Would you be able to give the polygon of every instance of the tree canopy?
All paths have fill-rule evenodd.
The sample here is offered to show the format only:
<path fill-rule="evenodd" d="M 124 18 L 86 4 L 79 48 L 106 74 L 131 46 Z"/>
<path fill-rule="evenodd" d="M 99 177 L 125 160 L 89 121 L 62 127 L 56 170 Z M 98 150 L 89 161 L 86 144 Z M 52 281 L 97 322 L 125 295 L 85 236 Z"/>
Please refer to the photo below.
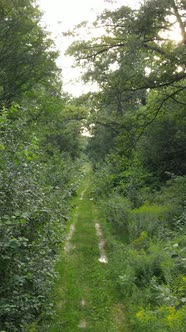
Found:
<path fill-rule="evenodd" d="M 0 41 L 0 69 L 1 73 L 0 86 L 0 96 L 1 104 L 9 105 L 14 101 L 19 101 L 24 94 L 32 89 L 38 87 L 41 83 L 41 86 L 47 88 L 53 84 L 59 72 L 55 62 L 58 54 L 54 49 L 54 44 L 47 34 L 41 27 L 39 23 L 41 16 L 41 14 L 35 1 L 27 0 L 21 1 L 17 0 L 3 1 L 0 2 Z"/>
<path fill-rule="evenodd" d="M 93 107 L 96 111 L 90 120 L 97 125 L 97 136 L 101 126 L 111 133 L 113 138 L 110 142 L 110 149 L 114 149 L 131 157 L 131 149 L 135 149 L 136 145 L 148 126 L 150 126 L 156 118 L 170 112 L 178 112 L 185 104 L 184 94 L 186 87 L 185 56 L 186 39 L 185 2 L 173 0 L 155 1 L 147 0 L 137 10 L 124 6 L 112 11 L 107 10 L 101 14 L 93 24 L 94 29 L 104 28 L 104 34 L 99 37 L 88 40 L 74 42 L 69 48 L 68 53 L 74 56 L 77 64 L 87 69 L 82 78 L 86 81 L 96 81 L 99 86 L 99 92 L 95 93 Z M 101 142 L 104 150 L 106 135 Z M 173 38 L 175 30 L 177 32 L 179 39 Z M 92 140 L 92 142 L 96 140 L 96 135 Z M 167 168 L 169 162 L 167 158 Z"/>

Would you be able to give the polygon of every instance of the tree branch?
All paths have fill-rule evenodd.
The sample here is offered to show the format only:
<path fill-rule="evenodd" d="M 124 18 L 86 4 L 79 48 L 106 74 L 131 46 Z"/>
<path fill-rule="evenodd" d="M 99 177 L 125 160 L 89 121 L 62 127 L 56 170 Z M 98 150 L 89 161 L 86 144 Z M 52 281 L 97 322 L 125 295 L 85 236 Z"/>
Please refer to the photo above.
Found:
<path fill-rule="evenodd" d="M 185 44 L 186 46 L 186 34 L 185 27 L 180 14 L 179 13 L 179 12 L 174 0 L 172 0 L 172 4 L 175 15 L 179 24 L 182 36 L 184 46 Z"/>

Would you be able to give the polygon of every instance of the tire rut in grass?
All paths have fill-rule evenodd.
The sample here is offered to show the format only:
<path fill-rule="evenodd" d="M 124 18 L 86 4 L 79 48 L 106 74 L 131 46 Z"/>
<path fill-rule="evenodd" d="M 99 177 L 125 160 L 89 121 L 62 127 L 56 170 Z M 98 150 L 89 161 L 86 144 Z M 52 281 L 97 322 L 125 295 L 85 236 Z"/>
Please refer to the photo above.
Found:
<path fill-rule="evenodd" d="M 117 305 L 117 298 L 115 298 L 113 283 L 110 276 L 109 264 L 101 264 L 108 263 L 105 247 L 105 240 L 103 234 L 101 217 L 94 201 L 90 200 L 89 189 L 87 185 L 78 196 L 76 202 L 76 208 L 72 217 L 72 223 L 68 232 L 61 264 L 61 272 L 59 288 L 61 292 L 58 303 L 61 303 L 57 317 L 56 322 L 48 332 L 77 332 L 83 330 L 90 332 L 129 332 L 123 325 L 122 312 L 122 307 Z M 61 325 L 61 328 L 56 327 Z"/>
<path fill-rule="evenodd" d="M 100 263 L 104 263 L 107 264 L 108 262 L 108 261 L 105 249 L 105 240 L 104 240 L 102 231 L 101 226 L 97 221 L 95 225 L 96 231 L 96 233 L 99 241 L 98 248 L 99 246 L 100 255 L 99 259 L 98 259 Z"/>

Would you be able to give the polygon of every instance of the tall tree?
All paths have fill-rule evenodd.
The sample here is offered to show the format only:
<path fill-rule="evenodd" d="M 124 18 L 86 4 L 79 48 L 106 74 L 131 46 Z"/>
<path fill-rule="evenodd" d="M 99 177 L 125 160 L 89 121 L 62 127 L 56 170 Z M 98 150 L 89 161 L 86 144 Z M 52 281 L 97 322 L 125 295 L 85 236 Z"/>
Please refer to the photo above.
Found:
<path fill-rule="evenodd" d="M 117 83 L 118 92 L 117 94 L 119 109 L 121 109 L 121 94 L 138 91 L 145 91 L 148 89 L 157 89 L 172 85 L 184 81 L 186 77 L 185 68 L 185 37 L 186 33 L 185 12 L 185 1 L 172 0 L 156 1 L 148 0 L 137 10 L 132 10 L 131 8 L 124 6 L 115 11 L 106 11 L 98 17 L 94 24 L 96 28 L 104 27 L 104 36 L 86 41 L 77 41 L 71 45 L 68 52 L 76 58 L 78 64 L 82 65 L 88 69 L 84 77 L 87 80 L 93 80 L 97 81 L 101 88 L 109 88 L 109 83 L 113 75 L 122 77 L 122 84 Z M 179 29 L 182 40 L 179 42 L 171 38 L 171 33 L 174 28 Z M 109 90 L 113 90 L 113 83 Z M 182 89 L 185 89 L 185 85 L 182 85 Z M 176 92 L 179 94 L 179 87 Z"/>
<path fill-rule="evenodd" d="M 41 15 L 35 0 L 15 0 L 17 1 L 11 0 L 6 1 L 2 0 L 0 2 L 0 70 L 1 74 L 0 83 L 0 99 L 1 105 L 3 104 L 10 105 L 12 101 L 19 101 L 21 97 L 24 93 L 41 84 L 46 87 L 51 85 L 58 71 L 55 61 L 58 54 L 54 49 L 53 43 L 46 32 L 41 27 L 39 23 Z"/>

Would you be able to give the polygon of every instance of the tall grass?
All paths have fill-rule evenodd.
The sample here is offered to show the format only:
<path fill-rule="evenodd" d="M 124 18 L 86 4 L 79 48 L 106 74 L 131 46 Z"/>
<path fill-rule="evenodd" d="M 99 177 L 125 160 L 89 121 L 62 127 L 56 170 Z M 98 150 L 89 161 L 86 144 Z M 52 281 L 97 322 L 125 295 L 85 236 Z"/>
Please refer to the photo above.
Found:
<path fill-rule="evenodd" d="M 186 259 L 186 217 L 184 205 L 185 197 L 185 179 L 180 177 L 173 179 L 158 193 L 153 193 L 143 205 L 137 208 L 132 209 L 129 201 L 121 195 L 111 192 L 104 199 L 103 206 L 110 230 L 112 231 L 112 236 L 109 247 L 110 252 L 109 257 L 112 267 L 112 274 L 113 282 L 117 285 L 118 291 L 124 303 L 128 303 L 128 312 L 133 330 L 137 332 L 185 332 L 186 320 Z"/>
<path fill-rule="evenodd" d="M 169 208 L 166 206 L 155 205 L 151 205 L 147 203 L 137 209 L 130 210 L 129 217 L 129 236 L 130 240 L 133 240 L 139 237 L 142 233 L 142 232 L 146 232 L 150 237 L 157 236 L 163 229 L 167 228 L 169 220 Z"/>

